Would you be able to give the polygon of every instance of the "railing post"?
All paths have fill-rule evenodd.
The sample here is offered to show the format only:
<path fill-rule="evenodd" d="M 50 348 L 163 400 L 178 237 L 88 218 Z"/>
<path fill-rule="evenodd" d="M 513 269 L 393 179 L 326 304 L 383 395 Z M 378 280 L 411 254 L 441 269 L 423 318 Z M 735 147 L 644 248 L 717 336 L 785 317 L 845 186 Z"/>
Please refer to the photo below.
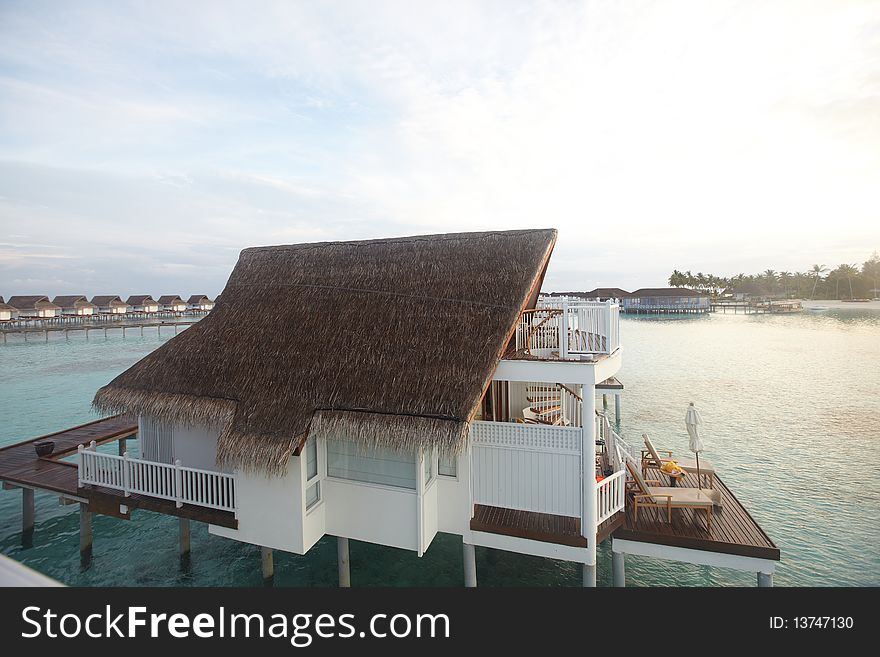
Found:
<path fill-rule="evenodd" d="M 174 490 L 176 507 L 180 509 L 183 505 L 182 498 L 182 485 L 181 462 L 178 458 L 174 462 Z"/>
<path fill-rule="evenodd" d="M 562 313 L 559 325 L 559 356 L 561 360 L 566 360 L 568 357 L 568 331 L 569 315 L 568 302 L 563 300 L 562 307 Z"/>
<path fill-rule="evenodd" d="M 79 444 L 77 448 L 78 458 L 78 487 L 82 487 L 83 483 L 83 475 L 85 466 L 85 462 L 84 453 L 85 449 L 83 444 Z"/>
<path fill-rule="evenodd" d="M 610 354 L 613 350 L 612 343 L 612 323 L 613 325 L 612 310 L 613 303 L 610 299 L 605 302 L 605 333 L 606 339 L 605 352 Z"/>
<path fill-rule="evenodd" d="M 130 496 L 130 461 L 127 449 L 123 454 L 123 489 L 125 498 Z"/>

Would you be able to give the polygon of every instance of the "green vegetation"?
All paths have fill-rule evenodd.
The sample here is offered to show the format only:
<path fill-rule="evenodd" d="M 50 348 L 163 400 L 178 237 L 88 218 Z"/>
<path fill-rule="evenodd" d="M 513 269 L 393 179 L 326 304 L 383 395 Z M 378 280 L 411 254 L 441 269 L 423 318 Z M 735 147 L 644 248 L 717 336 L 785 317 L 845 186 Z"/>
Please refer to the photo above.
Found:
<path fill-rule="evenodd" d="M 803 272 L 780 272 L 770 269 L 758 274 L 748 275 L 743 273 L 730 277 L 721 277 L 700 272 L 695 275 L 690 271 L 682 272 L 674 269 L 668 280 L 670 286 L 677 287 L 686 287 L 708 292 L 715 296 L 723 292 L 742 293 L 762 297 L 786 298 L 835 299 L 871 298 L 880 297 L 880 255 L 876 252 L 860 266 L 843 263 L 833 270 L 823 264 L 815 264 Z"/>

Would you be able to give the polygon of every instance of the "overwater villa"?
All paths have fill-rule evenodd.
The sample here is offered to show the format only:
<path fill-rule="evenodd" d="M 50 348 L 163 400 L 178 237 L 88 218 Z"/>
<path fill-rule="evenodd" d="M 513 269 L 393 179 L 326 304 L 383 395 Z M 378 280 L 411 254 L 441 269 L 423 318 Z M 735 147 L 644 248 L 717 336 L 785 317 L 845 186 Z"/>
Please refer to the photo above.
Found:
<path fill-rule="evenodd" d="M 201 295 L 197 294 L 189 297 L 186 303 L 187 309 L 205 312 L 212 310 L 214 306 L 215 302 L 210 299 L 207 295 Z"/>
<path fill-rule="evenodd" d="M 157 301 L 160 310 L 170 312 L 184 312 L 187 308 L 187 304 L 179 295 L 162 295 Z"/>
<path fill-rule="evenodd" d="M 120 296 L 112 295 L 100 295 L 93 297 L 91 301 L 97 308 L 97 312 L 101 314 L 118 315 L 123 315 L 127 313 L 129 309 L 129 305 L 121 300 Z"/>
<path fill-rule="evenodd" d="M 626 313 L 702 313 L 710 311 L 710 298 L 707 293 L 686 288 L 642 288 L 629 294 L 622 299 L 622 310 Z"/>
<path fill-rule="evenodd" d="M 3 298 L 4 297 L 0 296 L 0 321 L 9 321 L 18 317 L 18 313 L 17 309 L 5 303 Z"/>
<path fill-rule="evenodd" d="M 126 302 L 129 307 L 129 312 L 138 313 L 155 313 L 159 311 L 159 303 L 149 295 L 133 295 L 128 298 Z"/>
<path fill-rule="evenodd" d="M 95 313 L 97 306 L 91 302 L 83 295 L 70 295 L 68 296 L 57 296 L 53 299 L 52 303 L 60 307 L 62 316 L 90 316 Z"/>
<path fill-rule="evenodd" d="M 41 295 L 26 295 L 22 296 L 11 296 L 7 304 L 15 309 L 19 318 L 54 318 L 60 315 L 61 308 L 50 301 L 47 296 Z"/>
<path fill-rule="evenodd" d="M 758 572 L 760 584 L 768 585 L 780 553 L 714 472 L 711 482 L 685 471 L 663 486 L 665 454 L 649 457 L 622 439 L 595 402 L 622 365 L 618 303 L 538 299 L 557 233 L 541 229 L 250 248 L 243 251 L 214 310 L 101 388 L 93 400 L 97 409 L 118 415 L 0 450 L 0 480 L 23 489 L 23 537 L 34 529 L 33 490 L 48 490 L 80 505 L 80 548 L 86 563 L 92 549 L 91 515 L 96 512 L 126 519 L 138 508 L 180 517 L 180 553 L 189 554 L 190 520 L 206 522 L 212 534 L 262 547 L 263 576 L 273 576 L 272 549 L 304 555 L 326 534 L 337 538 L 339 585 L 350 584 L 349 540 L 353 539 L 425 554 L 439 531 L 462 537 L 465 585 L 477 585 L 475 545 L 579 563 L 585 586 L 596 586 L 596 545 L 612 540 L 614 583 L 623 586 L 625 553 Z M 98 444 L 119 441 L 118 455 L 96 450 Z M 125 443 L 137 436 L 140 457 L 130 457 Z M 33 450 L 47 442 L 49 451 L 36 457 Z M 61 460 L 75 454 L 75 466 Z"/>

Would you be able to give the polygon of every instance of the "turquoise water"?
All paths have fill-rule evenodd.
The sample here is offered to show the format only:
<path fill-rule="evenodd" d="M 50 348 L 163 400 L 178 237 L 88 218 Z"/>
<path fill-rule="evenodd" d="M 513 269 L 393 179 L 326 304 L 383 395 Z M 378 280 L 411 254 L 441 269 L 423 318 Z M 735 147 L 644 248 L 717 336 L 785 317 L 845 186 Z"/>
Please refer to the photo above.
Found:
<path fill-rule="evenodd" d="M 658 446 L 684 452 L 688 443 L 683 421 L 685 407 L 690 400 L 700 408 L 706 425 L 706 457 L 713 461 L 725 481 L 781 549 L 783 558 L 775 578 L 776 585 L 880 585 L 880 522 L 877 511 L 880 506 L 880 312 L 833 309 L 827 312 L 780 316 L 716 315 L 675 319 L 623 318 L 621 330 L 624 344 L 622 435 L 636 444 L 642 432 L 650 432 Z M 177 554 L 177 520 L 141 510 L 128 522 L 100 516 L 94 519 L 94 557 L 91 569 L 79 569 L 77 506 L 60 507 L 55 496 L 37 493 L 37 524 L 32 549 L 20 548 L 20 491 L 1 491 L 0 496 L 0 551 L 68 584 L 98 586 L 260 585 L 259 548 L 211 536 L 203 525 L 194 524 L 190 567 L 181 570 Z M 94 419 L 88 406 L 95 389 L 171 337 L 173 332 L 148 329 L 145 336 L 92 333 L 88 341 L 76 334 L 51 336 L 48 343 L 12 338 L 0 348 L 0 446 Z M 353 541 L 351 551 L 353 585 L 458 586 L 463 582 L 460 538 L 439 534 L 423 558 L 407 552 Z M 580 585 L 580 568 L 573 564 L 477 548 L 480 585 Z M 753 574 L 628 557 L 628 585 L 754 585 Z M 276 586 L 336 585 L 335 540 L 326 537 L 305 556 L 276 553 Z M 610 555 L 606 541 L 599 551 L 599 585 L 610 585 Z"/>

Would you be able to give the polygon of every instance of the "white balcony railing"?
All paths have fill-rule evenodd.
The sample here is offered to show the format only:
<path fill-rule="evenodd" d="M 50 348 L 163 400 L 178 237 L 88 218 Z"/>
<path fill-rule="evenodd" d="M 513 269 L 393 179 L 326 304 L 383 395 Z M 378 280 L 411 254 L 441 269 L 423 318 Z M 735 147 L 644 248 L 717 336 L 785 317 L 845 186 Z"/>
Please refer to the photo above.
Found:
<path fill-rule="evenodd" d="M 79 485 L 93 485 L 122 491 L 126 497 L 133 493 L 174 501 L 178 508 L 187 504 L 227 511 L 236 512 L 234 475 L 181 466 L 179 459 L 172 464 L 128 458 L 127 452 L 124 456 L 98 453 L 93 442 L 89 447 L 79 446 Z"/>
<path fill-rule="evenodd" d="M 600 524 L 625 508 L 625 494 L 626 474 L 624 470 L 620 470 L 601 480 L 597 485 L 597 524 Z"/>
<path fill-rule="evenodd" d="M 592 302 L 582 301 L 575 303 L 542 298 L 538 308 L 524 311 L 517 325 L 514 357 L 532 357 L 546 359 L 577 359 L 583 355 L 613 354 L 619 347 L 619 304 L 612 302 Z M 548 304 L 559 303 L 555 307 Z"/>

